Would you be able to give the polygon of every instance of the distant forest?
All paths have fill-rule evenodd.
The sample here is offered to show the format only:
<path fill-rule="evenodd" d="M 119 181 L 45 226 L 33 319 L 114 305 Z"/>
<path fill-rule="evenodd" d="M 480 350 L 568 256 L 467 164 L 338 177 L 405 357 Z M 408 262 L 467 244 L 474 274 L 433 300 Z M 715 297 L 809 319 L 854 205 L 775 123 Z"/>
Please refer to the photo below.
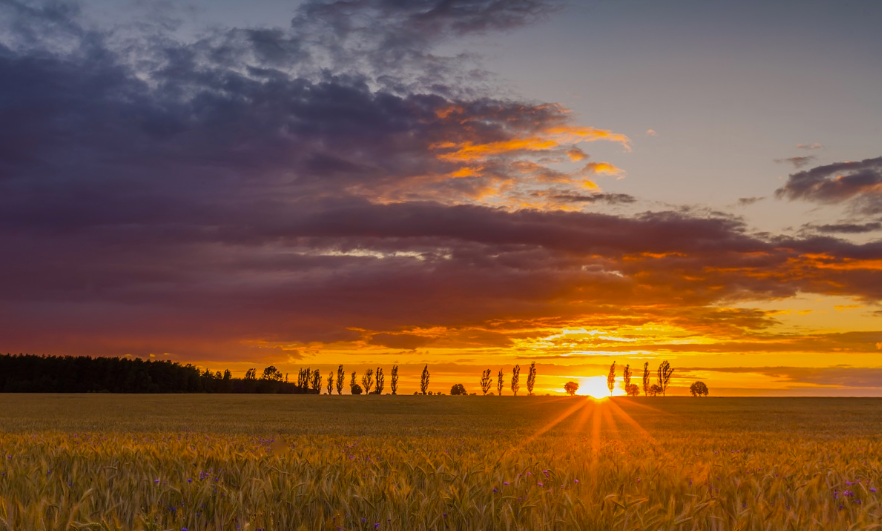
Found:
<path fill-rule="evenodd" d="M 25 354 L 13 355 L 0 355 L 0 392 L 15 393 L 39 392 L 76 393 L 102 392 L 117 393 L 248 393 L 319 394 L 318 388 L 313 377 L 318 371 L 310 373 L 309 369 L 301 369 L 296 376 L 296 381 L 288 382 L 288 375 L 282 373 L 271 365 L 258 374 L 255 369 L 250 369 L 244 378 L 233 378 L 229 370 L 222 372 L 201 371 L 191 364 L 183 365 L 169 361 L 156 361 L 139 359 L 67 356 L 41 356 Z"/>

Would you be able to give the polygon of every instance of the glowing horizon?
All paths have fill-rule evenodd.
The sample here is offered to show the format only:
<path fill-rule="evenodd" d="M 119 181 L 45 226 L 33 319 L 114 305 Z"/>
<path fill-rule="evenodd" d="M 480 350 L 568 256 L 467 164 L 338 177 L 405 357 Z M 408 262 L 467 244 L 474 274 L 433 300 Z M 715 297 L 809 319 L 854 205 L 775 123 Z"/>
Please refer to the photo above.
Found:
<path fill-rule="evenodd" d="M 131 357 L 172 361 L 240 375 L 251 368 L 346 370 L 402 366 L 402 389 L 415 391 L 422 366 L 430 366 L 434 391 L 446 392 L 457 382 L 476 393 L 483 370 L 504 371 L 508 395 L 512 368 L 519 364 L 524 395 L 527 365 L 538 363 L 537 394 L 561 394 L 568 377 L 585 383 L 580 393 L 598 394 L 610 364 L 629 365 L 637 379 L 666 359 L 676 368 L 667 394 L 683 396 L 697 379 L 706 382 L 712 395 L 882 396 L 882 157 L 878 144 L 882 41 L 871 22 L 882 17 L 882 6 L 840 6 L 813 0 L 799 12 L 755 0 L 698 11 L 679 1 L 663 7 L 541 0 L 424 2 L 310 0 L 218 6 L 207 1 L 138 2 L 0 2 L 0 114 L 9 133 L 0 146 L 0 244 L 10 258 L 0 263 L 0 352 Z"/>

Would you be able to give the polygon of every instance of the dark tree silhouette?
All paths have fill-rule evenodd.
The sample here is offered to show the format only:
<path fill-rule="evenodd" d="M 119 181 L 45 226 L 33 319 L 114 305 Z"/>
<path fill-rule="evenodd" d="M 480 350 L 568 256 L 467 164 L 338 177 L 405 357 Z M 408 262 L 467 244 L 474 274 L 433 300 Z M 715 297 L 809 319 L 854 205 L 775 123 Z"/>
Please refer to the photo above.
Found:
<path fill-rule="evenodd" d="M 359 393 L 357 393 L 358 394 L 361 394 L 361 387 L 357 385 L 357 380 L 356 373 L 354 370 L 351 374 L 350 381 L 350 391 L 351 389 L 352 394 L 357 394 L 352 391 L 355 387 L 359 387 Z"/>
<path fill-rule="evenodd" d="M 623 388 L 626 392 L 626 394 L 630 394 L 627 391 L 631 384 L 632 372 L 630 369 L 630 365 L 626 363 L 623 373 Z"/>
<path fill-rule="evenodd" d="M 314 393 L 319 394 L 321 390 L 322 378 L 319 368 L 313 371 L 311 388 Z"/>
<path fill-rule="evenodd" d="M 301 368 L 298 372 L 297 387 L 301 389 L 307 389 L 309 385 L 309 381 L 311 376 L 311 370 L 308 368 L 305 369 Z M 264 370 L 266 372 L 269 368 Z"/>
<path fill-rule="evenodd" d="M 463 384 L 454 384 L 451 389 L 450 394 L 453 395 L 467 395 L 467 392 Z"/>
<path fill-rule="evenodd" d="M 420 391 L 422 395 L 426 395 L 429 386 L 430 374 L 426 364 L 423 370 L 421 376 L 420 387 Z"/>
<path fill-rule="evenodd" d="M 663 393 L 663 391 L 662 387 L 656 384 L 652 384 L 649 389 L 647 393 L 646 392 L 647 396 L 658 396 L 658 395 Z"/>
<path fill-rule="evenodd" d="M 515 365 L 513 368 L 511 384 L 511 390 L 516 397 L 519 389 L 519 379 L 520 369 L 519 365 Z"/>
<path fill-rule="evenodd" d="M 368 368 L 365 372 L 361 379 L 362 384 L 366 395 L 370 393 L 373 386 L 373 373 L 374 375 L 373 369 Z"/>
<path fill-rule="evenodd" d="M 361 386 L 356 383 L 351 387 L 351 394 L 354 395 L 361 395 L 363 391 Z"/>
<path fill-rule="evenodd" d="M 671 377 L 674 371 L 669 362 L 665 359 L 659 366 L 657 375 L 658 383 L 657 385 L 661 388 L 661 394 L 666 397 L 666 390 L 670 382 Z"/>
<path fill-rule="evenodd" d="M 497 385 L 498 395 L 502 397 L 502 391 L 504 387 L 504 375 L 503 370 L 501 367 L 500 369 L 497 376 Z"/>
<path fill-rule="evenodd" d="M 607 384 L 611 397 L 615 387 L 616 365 L 615 361 L 611 364 L 607 379 Z"/>
<path fill-rule="evenodd" d="M 128 393 L 293 393 L 313 393 L 308 389 L 302 389 L 284 379 L 284 375 L 273 366 L 267 367 L 258 380 L 256 368 L 249 369 L 244 378 L 234 378 L 229 370 L 212 372 L 209 368 L 200 369 L 192 365 L 182 365 L 168 361 L 146 361 L 135 358 L 75 357 L 21 355 L 0 355 L 0 392 L 49 392 L 72 393 L 95 392 Z"/>
<path fill-rule="evenodd" d="M 570 381 L 565 384 L 564 388 L 565 390 L 570 396 L 574 396 L 577 391 L 580 385 L 576 382 Z"/>
<path fill-rule="evenodd" d="M 328 395 L 331 395 L 333 391 L 334 387 L 334 372 L 332 369 L 329 373 L 327 380 L 327 385 L 326 390 Z"/>
<path fill-rule="evenodd" d="M 644 365 L 644 371 L 642 381 L 642 385 L 644 394 L 648 396 L 650 395 L 650 372 L 648 368 L 649 363 L 647 361 Z"/>
<path fill-rule="evenodd" d="M 342 365 L 339 365 L 337 371 L 337 377 L 336 386 L 337 394 L 340 395 L 342 394 L 342 390 L 344 386 L 345 373 Z"/>
<path fill-rule="evenodd" d="M 376 376 L 376 387 L 374 393 L 375 394 L 381 395 L 383 390 L 385 386 L 385 379 L 382 367 L 378 367 L 375 374 Z"/>
<path fill-rule="evenodd" d="M 639 396 L 640 392 L 640 387 L 635 384 L 629 384 L 625 389 L 627 395 L 630 396 Z"/>
<path fill-rule="evenodd" d="M 491 375 L 491 371 L 489 368 L 482 372 L 481 387 L 482 392 L 485 396 L 490 389 L 492 385 Z"/>
<path fill-rule="evenodd" d="M 535 361 L 531 363 L 528 372 L 527 385 L 528 395 L 531 396 L 533 395 L 534 386 L 537 373 Z"/>
<path fill-rule="evenodd" d="M 704 383 L 700 381 L 695 381 L 690 387 L 690 391 L 693 397 L 707 396 L 709 392 L 707 387 Z"/>
<path fill-rule="evenodd" d="M 394 365 L 391 372 L 391 395 L 397 395 L 398 387 L 398 366 Z"/>

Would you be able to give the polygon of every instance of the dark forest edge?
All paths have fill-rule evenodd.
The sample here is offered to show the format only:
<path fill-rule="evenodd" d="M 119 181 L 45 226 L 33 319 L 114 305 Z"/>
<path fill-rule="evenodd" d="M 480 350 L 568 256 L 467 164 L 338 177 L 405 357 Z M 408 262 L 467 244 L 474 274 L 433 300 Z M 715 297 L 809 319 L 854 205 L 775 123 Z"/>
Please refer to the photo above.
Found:
<path fill-rule="evenodd" d="M 267 367 L 259 376 L 255 369 L 250 369 L 244 378 L 234 378 L 229 370 L 212 372 L 207 369 L 203 371 L 190 364 L 183 365 L 167 360 L 143 360 L 138 358 L 67 356 L 41 356 L 26 354 L 12 355 L 0 355 L 0 391 L 8 393 L 91 393 L 96 392 L 119 393 L 220 393 L 319 394 L 319 389 L 314 387 L 313 373 L 301 368 L 297 376 L 297 381 L 288 381 L 288 375 L 282 373 L 272 366 Z"/>

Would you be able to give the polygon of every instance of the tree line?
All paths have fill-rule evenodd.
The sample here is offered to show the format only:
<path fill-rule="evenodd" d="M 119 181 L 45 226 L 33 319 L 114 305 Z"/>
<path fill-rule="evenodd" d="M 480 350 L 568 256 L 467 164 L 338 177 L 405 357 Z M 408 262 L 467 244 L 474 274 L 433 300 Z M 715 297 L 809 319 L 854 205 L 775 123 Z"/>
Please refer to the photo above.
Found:
<path fill-rule="evenodd" d="M 41 356 L 26 354 L 0 354 L 0 391 L 11 393 L 21 392 L 72 393 L 106 392 L 115 393 L 253 393 L 318 394 L 320 382 L 318 370 L 300 369 L 295 380 L 289 381 L 289 377 L 273 366 L 266 367 L 259 375 L 254 368 L 248 370 L 243 378 L 234 378 L 229 370 L 213 372 L 207 369 L 202 370 L 190 364 L 183 365 L 167 360 L 143 360 L 138 358 L 67 356 Z"/>
<path fill-rule="evenodd" d="M 183 365 L 169 360 L 143 360 L 138 358 L 69 356 L 41 356 L 26 354 L 0 355 L 0 392 L 41 392 L 72 393 L 104 392 L 115 393 L 236 393 L 297 394 L 342 394 L 348 380 L 349 393 L 353 395 L 369 394 L 382 395 L 386 389 L 386 375 L 383 367 L 368 368 L 360 376 L 354 371 L 347 374 L 342 365 L 324 377 L 319 369 L 301 368 L 293 378 L 270 365 L 258 373 L 256 368 L 249 368 L 242 378 L 234 378 L 229 370 L 213 372 L 190 364 Z M 501 396 L 507 386 L 515 397 L 521 390 L 521 366 L 514 365 L 509 379 L 501 367 L 494 381 L 491 368 L 481 372 L 480 388 L 483 395 L 494 394 Z M 674 371 L 667 360 L 658 366 L 656 383 L 652 384 L 648 363 L 644 364 L 643 391 L 647 396 L 664 395 Z M 623 376 L 623 387 L 629 396 L 639 396 L 641 387 L 631 383 L 632 371 L 626 364 Z M 529 396 L 533 396 L 538 372 L 534 361 L 526 371 L 526 389 Z M 412 394 L 430 395 L 430 372 L 426 364 L 420 376 L 419 390 Z M 389 375 L 389 391 L 396 396 L 399 390 L 399 368 L 394 364 Z M 689 388 L 694 396 L 708 396 L 707 386 L 702 382 L 696 382 Z M 613 361 L 607 379 L 611 396 L 615 385 L 616 365 Z M 457 383 L 450 389 L 450 395 L 468 395 L 464 385 Z M 580 386 L 575 382 L 567 382 L 563 389 L 573 396 Z M 495 383 L 496 393 L 491 392 Z"/>
<path fill-rule="evenodd" d="M 668 361 L 664 360 L 659 365 L 656 372 L 656 382 L 651 384 L 651 375 L 648 362 L 645 363 L 642 378 L 642 391 L 647 396 L 666 396 L 666 391 L 673 375 L 674 369 Z M 629 364 L 626 364 L 623 371 L 622 386 L 628 396 L 639 396 L 641 387 L 631 382 L 633 374 Z M 693 397 L 707 396 L 709 392 L 705 382 L 697 381 L 690 386 L 690 391 Z M 607 377 L 607 385 L 611 397 L 615 388 L 617 363 L 614 361 L 611 365 Z M 566 382 L 564 390 L 573 397 L 580 386 L 578 382 Z"/>

